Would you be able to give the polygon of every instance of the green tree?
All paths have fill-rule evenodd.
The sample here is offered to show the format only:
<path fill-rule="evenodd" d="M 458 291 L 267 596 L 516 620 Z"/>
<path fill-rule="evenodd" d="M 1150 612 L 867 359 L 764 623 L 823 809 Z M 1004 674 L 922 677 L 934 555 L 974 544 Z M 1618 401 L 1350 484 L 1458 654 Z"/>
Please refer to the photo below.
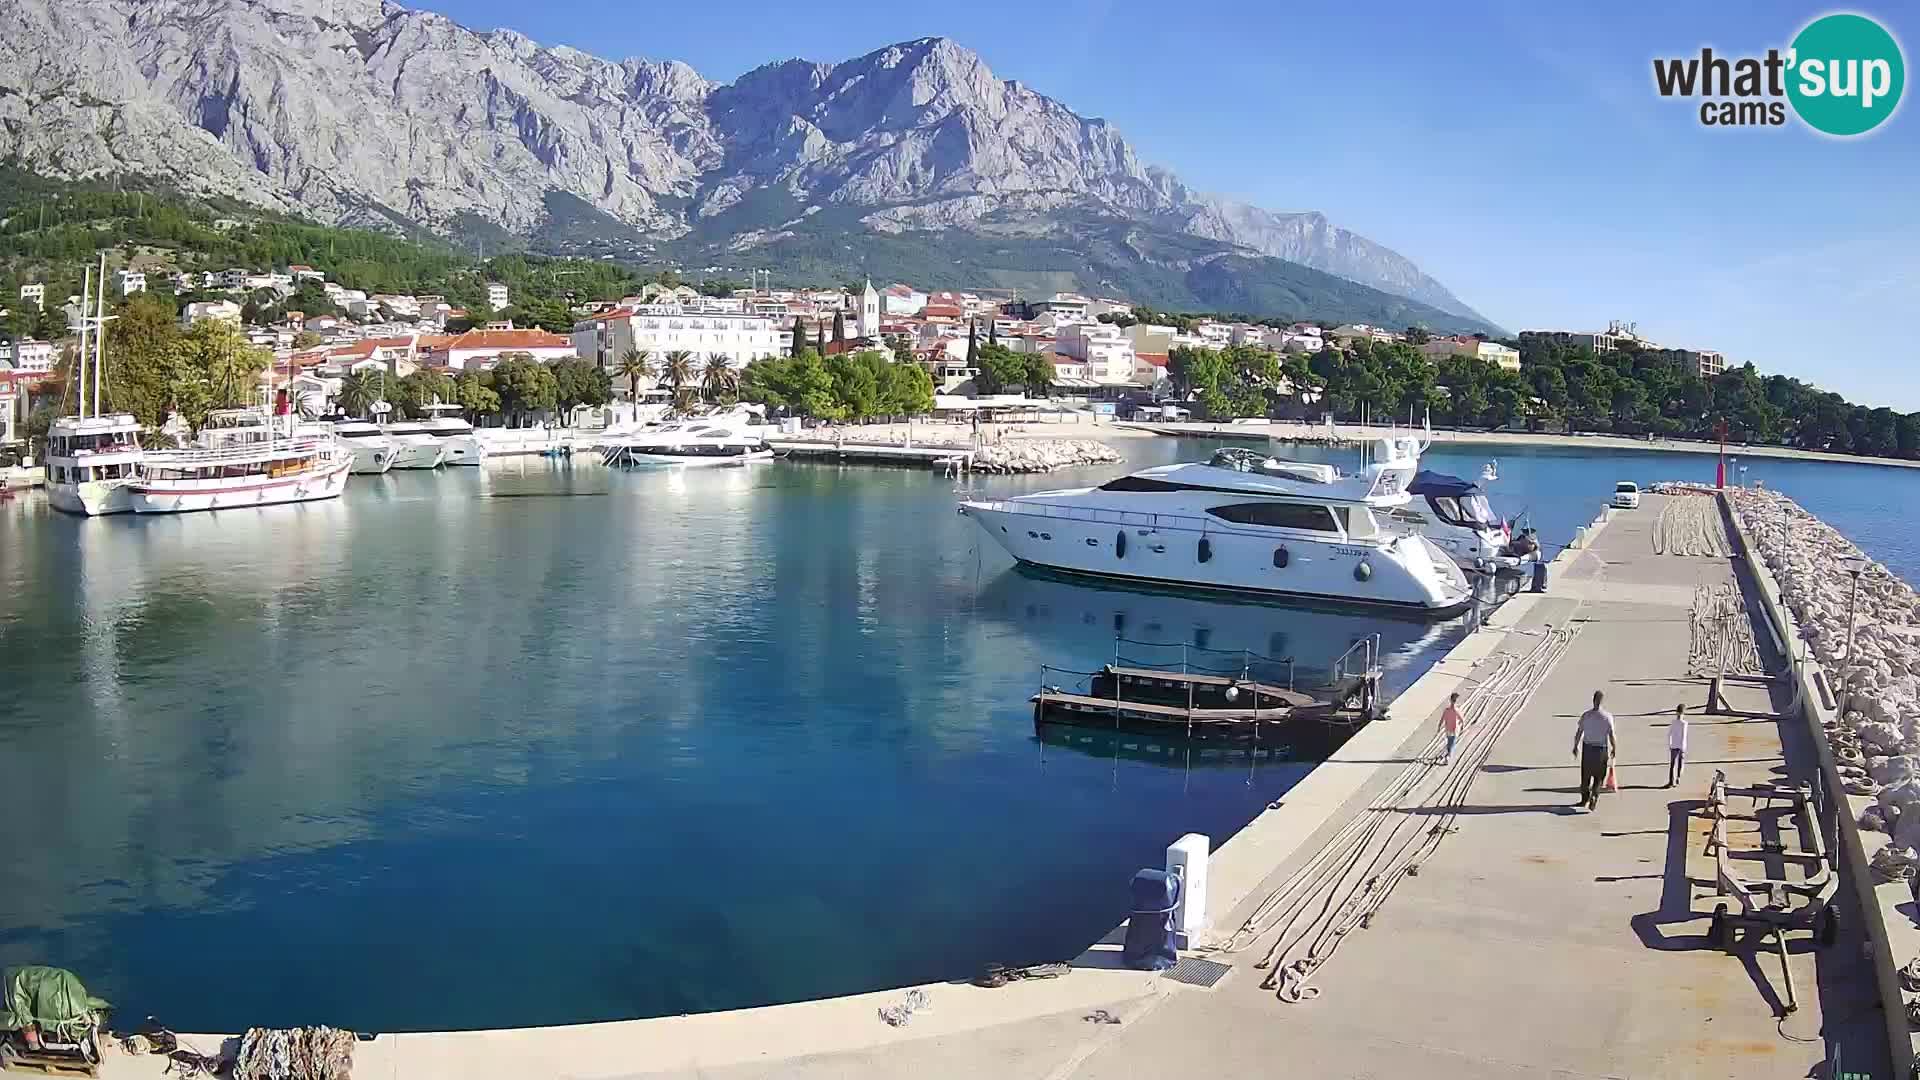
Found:
<path fill-rule="evenodd" d="M 461 406 L 470 421 L 476 421 L 483 417 L 498 414 L 501 410 L 501 399 L 493 387 L 492 373 L 466 369 L 455 376 L 454 400 Z"/>
<path fill-rule="evenodd" d="M 864 421 L 878 414 L 880 405 L 880 379 L 875 365 L 866 361 L 880 359 L 880 353 L 864 352 L 859 354 L 841 353 L 827 358 L 825 362 L 831 381 L 832 403 L 838 418 Z"/>
<path fill-rule="evenodd" d="M 639 381 L 643 378 L 653 378 L 654 368 L 649 351 L 629 348 L 621 355 L 614 373 L 628 381 L 630 400 L 638 401 Z"/>
<path fill-rule="evenodd" d="M 932 412 L 935 404 L 932 380 L 926 369 L 916 362 L 896 362 L 886 366 L 886 381 L 882 396 L 887 403 L 889 412 L 909 416 L 924 415 Z"/>
<path fill-rule="evenodd" d="M 676 403 L 681 403 L 686 389 L 691 386 L 694 380 L 692 353 L 687 350 L 672 350 L 665 354 L 660 366 L 660 379 L 670 390 Z"/>
<path fill-rule="evenodd" d="M 809 347 L 805 325 L 800 317 L 796 316 L 793 323 L 790 352 L 793 357 L 797 357 Z"/>
<path fill-rule="evenodd" d="M 452 377 L 439 369 L 420 367 L 398 381 L 398 396 L 389 399 L 407 415 L 417 418 L 425 415 L 428 407 L 440 403 L 451 404 L 455 402 L 455 389 Z"/>
<path fill-rule="evenodd" d="M 606 404 L 612 397 L 611 377 L 597 363 L 579 358 L 565 358 L 547 365 L 556 381 L 557 407 L 565 414 L 577 406 L 597 407 Z"/>
<path fill-rule="evenodd" d="M 364 372 L 350 372 L 342 377 L 340 387 L 335 396 L 335 407 L 348 416 L 365 418 L 381 394 L 373 376 Z"/>
<path fill-rule="evenodd" d="M 325 339 L 316 332 L 304 330 L 294 335 L 292 346 L 296 351 L 302 351 L 314 348 L 322 344 Z"/>
<path fill-rule="evenodd" d="M 508 418 L 510 426 L 521 427 L 529 413 L 554 410 L 558 407 L 559 386 L 553 371 L 524 354 L 506 354 L 492 370 L 492 388 L 499 398 L 501 408 Z"/>
<path fill-rule="evenodd" d="M 720 403 L 733 399 L 739 387 L 739 372 L 734 368 L 728 354 L 716 352 L 708 355 L 700 373 L 700 383 L 703 391 L 710 401 Z"/>
<path fill-rule="evenodd" d="M 835 310 L 832 325 L 832 342 L 842 342 L 846 341 L 844 311 Z"/>

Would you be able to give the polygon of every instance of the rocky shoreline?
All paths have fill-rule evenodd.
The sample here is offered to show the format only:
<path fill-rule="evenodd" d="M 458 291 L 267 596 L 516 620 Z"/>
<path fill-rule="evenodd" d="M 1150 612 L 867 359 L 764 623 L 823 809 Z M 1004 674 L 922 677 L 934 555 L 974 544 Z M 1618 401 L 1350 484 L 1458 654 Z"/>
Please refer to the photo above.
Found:
<path fill-rule="evenodd" d="M 1062 468 L 1100 464 L 1113 464 L 1123 462 L 1125 458 L 1111 446 L 1092 440 L 1068 439 L 1023 439 L 989 445 L 980 450 L 973 459 L 972 468 L 977 472 L 1012 474 L 1046 473 Z"/>
<path fill-rule="evenodd" d="M 1834 529 L 1784 495 L 1770 490 L 1731 490 L 1728 494 L 1745 530 L 1780 587 L 1782 599 L 1794 615 L 1807 648 L 1827 672 L 1843 702 L 1841 719 L 1828 724 L 1826 733 L 1849 794 L 1877 796 L 1877 803 L 1862 814 L 1861 826 L 1886 831 L 1893 839 L 1894 860 L 1911 865 L 1920 842 L 1920 665 L 1912 657 L 1920 629 L 1920 594 Z M 1849 600 L 1854 584 L 1848 561 L 1863 567 L 1854 604 L 1852 655 L 1848 655 Z"/>

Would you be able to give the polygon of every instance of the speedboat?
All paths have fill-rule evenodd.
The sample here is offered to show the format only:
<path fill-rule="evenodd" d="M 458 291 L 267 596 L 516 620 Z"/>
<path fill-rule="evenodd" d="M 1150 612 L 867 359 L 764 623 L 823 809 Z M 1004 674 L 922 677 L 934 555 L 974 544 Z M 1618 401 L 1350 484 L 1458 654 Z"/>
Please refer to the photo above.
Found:
<path fill-rule="evenodd" d="M 1409 494 L 1425 500 L 1425 511 L 1406 506 L 1390 511 L 1392 520 L 1400 526 L 1416 530 L 1447 552 L 1464 570 L 1515 573 L 1540 557 L 1539 545 L 1531 529 L 1514 536 L 1512 525 L 1495 514 L 1482 487 L 1459 477 L 1423 470 L 1408 485 Z"/>
<path fill-rule="evenodd" d="M 451 404 L 437 403 L 425 407 L 423 418 L 393 423 L 383 429 L 387 435 L 401 441 L 402 458 L 395 468 L 431 468 L 442 464 L 479 466 L 485 459 L 486 449 L 462 414 L 462 407 Z M 427 453 L 425 441 L 430 440 L 441 448 L 438 456 Z M 432 464 L 425 463 L 430 457 Z"/>
<path fill-rule="evenodd" d="M 229 409 L 212 411 L 189 449 L 147 451 L 140 476 L 130 484 L 132 508 L 136 513 L 171 513 L 300 502 L 339 497 L 345 486 L 353 463 L 353 452 L 340 444 L 330 432 L 282 433 L 274 418 L 261 409 Z"/>
<path fill-rule="evenodd" d="M 767 439 L 765 426 L 755 422 L 758 418 L 752 413 L 737 411 L 717 416 L 676 422 L 604 443 L 602 455 L 604 464 L 667 464 L 689 466 L 706 466 L 740 464 L 771 460 L 775 454 Z"/>
<path fill-rule="evenodd" d="M 377 424 L 364 421 L 343 420 L 333 424 L 333 432 L 341 445 L 353 454 L 352 472 L 356 474 L 382 474 L 395 467 L 399 449 L 395 441 L 387 436 Z"/>
<path fill-rule="evenodd" d="M 141 426 L 128 413 L 90 416 L 78 415 L 55 418 L 49 427 L 44 464 L 46 489 L 50 504 L 63 512 L 91 516 L 130 512 L 133 508 L 131 484 L 139 477 L 145 456 L 140 440 Z"/>
<path fill-rule="evenodd" d="M 1399 609 L 1433 617 L 1457 613 L 1473 603 L 1473 589 L 1455 560 L 1423 534 L 1392 525 L 1389 513 L 1411 501 L 1406 487 L 1418 470 L 1420 440 L 1407 436 L 1370 443 L 1368 462 L 1359 474 L 1343 474 L 1330 464 L 1282 460 L 1248 449 L 1222 449 L 1208 461 L 1149 468 L 1094 487 L 1048 491 L 1006 499 L 962 502 L 959 509 L 1020 562 L 1056 571 L 1177 586 Z"/>

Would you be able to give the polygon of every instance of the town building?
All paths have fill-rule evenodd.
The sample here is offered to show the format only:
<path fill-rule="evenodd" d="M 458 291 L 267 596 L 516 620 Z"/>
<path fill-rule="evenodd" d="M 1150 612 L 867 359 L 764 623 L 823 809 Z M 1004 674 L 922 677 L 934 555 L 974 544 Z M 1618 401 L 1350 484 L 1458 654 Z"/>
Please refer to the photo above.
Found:
<path fill-rule="evenodd" d="M 508 287 L 503 283 L 491 282 L 486 285 L 486 296 L 489 307 L 496 311 L 508 308 L 510 299 Z"/>
<path fill-rule="evenodd" d="M 1172 349 L 1175 332 L 1174 327 L 1162 326 L 1145 323 L 1136 323 L 1123 329 L 1132 344 L 1136 354 L 1166 354 Z"/>
<path fill-rule="evenodd" d="M 1335 328 L 1329 335 L 1340 344 L 1347 345 L 1362 340 L 1374 342 L 1389 343 L 1400 339 L 1400 335 L 1390 330 L 1365 324 L 1345 324 Z"/>
<path fill-rule="evenodd" d="M 1133 382 L 1136 357 L 1132 341 L 1122 329 L 1107 323 L 1092 322 L 1088 323 L 1069 323 L 1059 328 L 1056 334 L 1055 354 L 1084 366 L 1083 378 L 1098 384 L 1116 384 Z"/>
<path fill-rule="evenodd" d="M 909 316 L 919 314 L 928 302 L 928 294 L 917 290 L 906 284 L 894 284 L 881 291 L 882 312 L 886 315 Z"/>
<path fill-rule="evenodd" d="M 574 323 L 571 344 L 576 353 L 605 367 L 615 367 L 630 349 L 647 353 L 656 364 L 666 353 L 683 350 L 693 354 L 698 365 L 714 354 L 725 355 L 731 367 L 742 368 L 755 359 L 779 356 L 790 347 L 790 324 L 766 316 L 698 304 L 661 303 L 626 306 Z"/>
<path fill-rule="evenodd" d="M 52 370 L 57 353 L 55 345 L 50 342 L 26 339 L 15 341 L 6 351 L 5 355 L 13 371 L 31 374 L 45 373 Z"/>
<path fill-rule="evenodd" d="M 120 293 L 123 297 L 137 293 L 145 292 L 147 288 L 146 273 L 121 268 L 117 273 L 117 280 Z"/>
<path fill-rule="evenodd" d="M 228 300 L 206 302 L 196 302 L 187 304 L 181 315 L 182 326 L 190 326 L 201 321 L 209 319 L 224 321 L 237 327 L 241 324 L 242 310 L 240 305 Z"/>
<path fill-rule="evenodd" d="M 524 354 L 537 361 L 545 363 L 578 357 L 573 338 L 536 329 L 508 329 L 504 330 L 471 330 L 453 337 L 420 338 L 419 353 L 424 363 L 457 371 L 487 366 L 505 354 Z"/>
<path fill-rule="evenodd" d="M 1476 358 L 1508 371 L 1519 371 L 1521 367 L 1520 353 L 1511 347 L 1470 337 L 1444 337 L 1432 339 L 1418 347 L 1430 361 L 1437 363 L 1441 359 L 1458 356 Z"/>
<path fill-rule="evenodd" d="M 1724 373 L 1726 369 L 1726 362 L 1723 354 L 1712 350 L 1682 350 L 1685 357 L 1691 360 L 1692 369 L 1697 376 L 1703 379 L 1713 379 Z"/>
<path fill-rule="evenodd" d="M 288 267 L 288 273 L 296 283 L 308 281 L 319 282 L 325 282 L 326 278 L 324 273 L 306 265 L 295 264 Z"/>
<path fill-rule="evenodd" d="M 44 311 L 45 287 L 43 283 L 33 283 L 20 286 L 19 298 L 21 305 L 32 304 L 36 311 Z"/>
<path fill-rule="evenodd" d="M 245 290 L 248 286 L 248 280 L 252 276 L 246 268 L 230 268 L 216 275 L 216 284 L 219 288 L 231 290 Z"/>
<path fill-rule="evenodd" d="M 867 280 L 864 285 L 855 322 L 856 336 L 861 339 L 872 339 L 880 333 L 881 317 L 879 295 L 872 285 L 871 281 Z"/>
<path fill-rule="evenodd" d="M 18 385 L 11 372 L 0 372 L 0 446 L 14 445 L 25 442 L 26 396 L 25 388 Z"/>

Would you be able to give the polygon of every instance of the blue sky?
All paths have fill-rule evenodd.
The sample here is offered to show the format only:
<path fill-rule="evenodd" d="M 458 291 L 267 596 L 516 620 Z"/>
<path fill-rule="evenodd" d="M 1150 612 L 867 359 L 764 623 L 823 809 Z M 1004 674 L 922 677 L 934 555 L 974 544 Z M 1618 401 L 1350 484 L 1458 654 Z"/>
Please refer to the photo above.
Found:
<path fill-rule="evenodd" d="M 734 0 L 719 19 L 574 0 L 424 0 L 424 4 L 476 28 L 510 27 L 542 42 L 569 44 L 604 56 L 686 60 L 708 78 L 724 80 L 776 59 L 843 60 L 897 41 L 940 33 L 979 51 L 993 70 L 1119 126 L 1145 161 L 1170 167 L 1190 184 L 1278 210 L 1321 209 L 1335 222 L 1406 254 L 1469 303 L 1506 328 L 1601 328 L 1612 318 L 1636 320 L 1643 335 L 1668 344 L 1721 349 L 1734 362 L 1798 376 L 1868 404 L 1920 411 L 1920 345 L 1909 313 L 1920 307 L 1920 107 L 1909 101 L 1871 136 L 1833 141 L 1801 127 L 1717 130 L 1700 126 L 1696 104 L 1658 98 L 1652 87 L 1651 58 L 1699 53 L 1760 54 L 1830 8 L 1810 5 L 1618 5 L 1575 11 L 1575 5 L 1382 3 L 1352 4 L 1034 2 L 898 5 L 820 0 L 805 5 Z M 1854 8 L 1890 27 L 1914 64 L 1920 9 L 1885 3 Z"/>

